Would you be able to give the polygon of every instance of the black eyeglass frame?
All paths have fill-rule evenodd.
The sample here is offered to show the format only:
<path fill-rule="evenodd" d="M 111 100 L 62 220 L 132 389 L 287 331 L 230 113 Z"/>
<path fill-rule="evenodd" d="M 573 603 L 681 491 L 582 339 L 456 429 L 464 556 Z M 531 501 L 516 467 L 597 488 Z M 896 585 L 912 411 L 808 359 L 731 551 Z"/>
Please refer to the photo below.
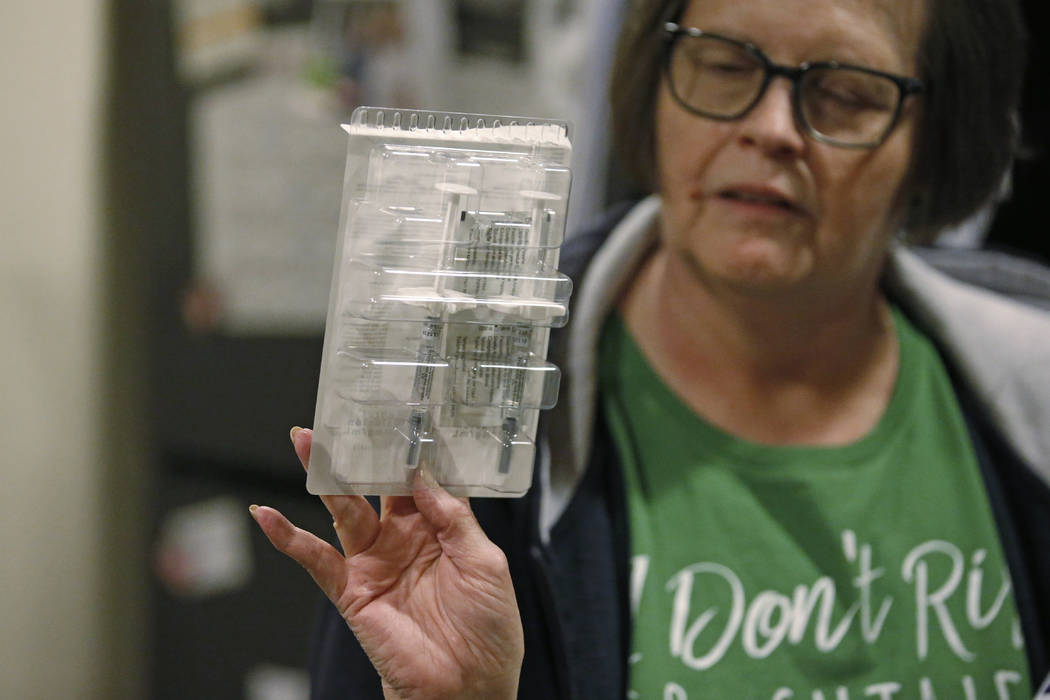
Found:
<path fill-rule="evenodd" d="M 792 81 L 792 104 L 796 123 L 803 128 L 804 132 L 816 140 L 833 146 L 855 149 L 873 149 L 882 144 L 893 131 L 900 119 L 905 101 L 909 96 L 928 93 L 929 88 L 921 79 L 901 76 L 862 66 L 832 61 L 805 63 L 795 66 L 777 64 L 767 57 L 762 50 L 752 43 L 668 21 L 663 25 L 664 39 L 666 44 L 663 65 L 671 95 L 679 105 L 693 114 L 718 121 L 733 121 L 744 117 L 761 101 L 773 79 L 779 75 Z M 872 141 L 854 144 L 836 140 L 821 133 L 812 126 L 803 114 L 801 102 L 802 79 L 811 70 L 842 68 L 853 70 L 888 79 L 896 85 L 899 90 L 897 104 L 893 116 L 880 138 Z M 758 60 L 764 68 L 764 78 L 754 99 L 738 112 L 729 116 L 705 112 L 689 104 L 678 94 L 671 76 L 671 57 L 676 43 L 682 37 L 715 38 L 737 46 Z"/>

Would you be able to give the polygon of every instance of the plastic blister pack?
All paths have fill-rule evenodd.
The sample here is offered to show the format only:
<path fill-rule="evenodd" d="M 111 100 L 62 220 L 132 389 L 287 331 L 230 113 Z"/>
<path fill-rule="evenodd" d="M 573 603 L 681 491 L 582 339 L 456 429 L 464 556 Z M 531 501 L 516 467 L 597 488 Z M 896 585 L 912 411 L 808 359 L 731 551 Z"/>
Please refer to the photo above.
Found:
<path fill-rule="evenodd" d="M 415 469 L 423 463 L 450 492 L 464 496 L 523 496 L 531 484 L 538 413 L 555 405 L 560 381 L 559 369 L 546 361 L 549 329 L 566 323 L 572 282 L 557 270 L 569 198 L 571 148 L 567 124 L 559 121 L 362 107 L 355 111 L 348 125 L 348 155 L 336 261 L 332 280 L 315 417 L 308 490 L 316 494 L 408 494 Z"/>

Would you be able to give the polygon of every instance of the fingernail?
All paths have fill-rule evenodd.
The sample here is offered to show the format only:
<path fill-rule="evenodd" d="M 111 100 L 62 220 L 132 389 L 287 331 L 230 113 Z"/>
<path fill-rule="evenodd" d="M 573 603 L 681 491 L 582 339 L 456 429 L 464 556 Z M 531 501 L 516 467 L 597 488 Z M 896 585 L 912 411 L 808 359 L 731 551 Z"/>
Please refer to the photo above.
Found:
<path fill-rule="evenodd" d="M 293 426 L 290 431 L 290 438 L 294 445 L 296 434 L 304 429 L 298 426 Z"/>
<path fill-rule="evenodd" d="M 249 506 L 249 510 L 252 517 L 254 518 L 257 510 L 258 510 L 259 506 L 254 504 L 253 504 Z"/>

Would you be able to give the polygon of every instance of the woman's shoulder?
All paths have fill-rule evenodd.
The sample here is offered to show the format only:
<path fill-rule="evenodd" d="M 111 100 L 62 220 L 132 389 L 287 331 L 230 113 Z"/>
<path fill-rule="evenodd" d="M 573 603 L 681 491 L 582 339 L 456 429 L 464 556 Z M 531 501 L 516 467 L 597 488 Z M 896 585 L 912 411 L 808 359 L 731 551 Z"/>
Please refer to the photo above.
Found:
<path fill-rule="evenodd" d="M 885 278 L 887 292 L 926 336 L 933 340 L 957 375 L 966 385 L 1005 437 L 1040 475 L 1050 485 L 1050 271 L 1039 263 L 992 251 L 965 250 L 949 251 L 916 250 L 897 246 L 891 252 Z"/>
<path fill-rule="evenodd" d="M 910 249 L 913 254 L 930 266 L 954 279 L 1030 305 L 1050 310 L 1050 267 L 1037 260 L 1000 250 L 932 247 L 918 247 Z"/>

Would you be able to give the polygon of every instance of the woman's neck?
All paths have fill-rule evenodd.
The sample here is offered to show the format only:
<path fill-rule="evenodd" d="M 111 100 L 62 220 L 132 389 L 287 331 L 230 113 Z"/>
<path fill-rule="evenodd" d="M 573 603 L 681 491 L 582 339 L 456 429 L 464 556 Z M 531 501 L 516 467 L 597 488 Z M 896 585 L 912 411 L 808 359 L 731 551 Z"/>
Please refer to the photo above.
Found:
<path fill-rule="evenodd" d="M 749 295 L 710 287 L 688 269 L 685 262 L 659 247 L 645 263 L 620 307 L 629 330 L 654 370 L 694 411 L 725 430 L 745 439 L 770 444 L 846 444 L 860 438 L 875 426 L 888 404 L 896 378 L 898 362 L 896 338 L 887 305 L 873 281 L 834 298 L 829 295 Z"/>

